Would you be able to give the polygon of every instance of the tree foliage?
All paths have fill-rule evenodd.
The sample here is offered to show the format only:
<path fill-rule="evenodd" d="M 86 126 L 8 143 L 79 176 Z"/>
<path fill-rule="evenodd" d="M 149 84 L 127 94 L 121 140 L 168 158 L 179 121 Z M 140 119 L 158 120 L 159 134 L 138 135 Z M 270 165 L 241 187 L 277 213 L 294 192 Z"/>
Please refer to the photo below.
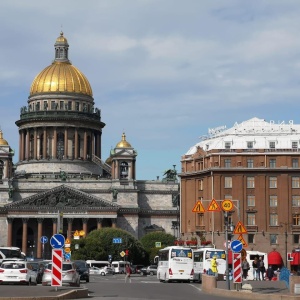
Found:
<path fill-rule="evenodd" d="M 86 238 L 78 240 L 73 240 L 71 245 L 72 255 L 72 259 L 82 259 L 86 260 L 90 259 L 95 260 L 108 260 L 108 256 L 111 255 L 113 260 L 124 260 L 120 255 L 121 252 L 127 250 L 129 251 L 129 255 L 126 259 L 136 264 L 144 263 L 148 258 L 147 254 L 141 243 L 131 234 L 124 230 L 116 228 L 103 228 L 92 231 L 88 234 Z M 122 238 L 122 243 L 120 244 L 113 243 L 113 238 Z M 75 251 L 75 244 L 79 244 L 79 249 Z"/>
<path fill-rule="evenodd" d="M 174 241 L 175 239 L 173 235 L 163 232 L 151 232 L 142 237 L 140 240 L 141 243 L 149 255 L 149 263 L 153 263 L 154 258 L 157 254 L 159 250 L 159 249 L 164 248 L 168 246 L 174 245 Z M 156 246 L 156 242 L 160 242 L 162 247 L 158 248 Z"/>

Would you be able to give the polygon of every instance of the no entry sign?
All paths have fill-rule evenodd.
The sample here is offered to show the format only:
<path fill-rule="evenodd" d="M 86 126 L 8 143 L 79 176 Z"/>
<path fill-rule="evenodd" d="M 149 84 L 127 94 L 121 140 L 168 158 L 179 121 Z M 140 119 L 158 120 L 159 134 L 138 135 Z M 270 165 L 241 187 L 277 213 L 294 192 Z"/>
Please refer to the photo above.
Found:
<path fill-rule="evenodd" d="M 61 249 L 53 249 L 52 252 L 52 275 L 51 286 L 62 286 L 62 270 L 63 254 L 63 250 Z"/>

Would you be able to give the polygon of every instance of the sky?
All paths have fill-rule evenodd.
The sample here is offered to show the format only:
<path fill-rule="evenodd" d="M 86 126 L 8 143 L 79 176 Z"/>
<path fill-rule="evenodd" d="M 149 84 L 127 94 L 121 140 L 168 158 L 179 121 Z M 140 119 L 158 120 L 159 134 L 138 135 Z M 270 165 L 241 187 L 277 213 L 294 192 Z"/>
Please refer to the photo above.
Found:
<path fill-rule="evenodd" d="M 101 109 L 102 121 L 106 123 L 102 135 L 102 160 L 108 158 L 110 150 L 116 146 L 125 131 L 127 140 L 137 152 L 137 180 L 154 180 L 163 178 L 165 170 L 175 167 L 179 174 L 181 170 L 181 158 L 191 147 L 200 141 L 201 136 L 207 135 L 208 129 L 220 126 L 232 127 L 236 123 L 256 117 L 277 122 L 293 120 L 296 124 L 300 123 L 300 6 L 299 0 L 247 0 L 97 0 L 81 1 L 77 0 L 51 1 L 29 0 L 1 0 L 0 5 L 0 124 L 4 137 L 15 151 L 14 163 L 18 162 L 18 129 L 14 122 L 19 120 L 21 107 L 27 105 L 30 87 L 35 76 L 51 63 L 54 58 L 54 44 L 62 29 L 69 44 L 69 59 L 88 79 L 92 87 L 95 106 Z"/>

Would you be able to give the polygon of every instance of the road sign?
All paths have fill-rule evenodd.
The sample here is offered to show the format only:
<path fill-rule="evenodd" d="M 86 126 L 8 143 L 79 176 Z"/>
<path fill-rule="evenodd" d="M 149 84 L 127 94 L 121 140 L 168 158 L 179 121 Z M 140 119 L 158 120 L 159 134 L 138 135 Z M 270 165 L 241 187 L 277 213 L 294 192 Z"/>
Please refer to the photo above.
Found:
<path fill-rule="evenodd" d="M 242 243 L 242 244 L 244 248 L 247 247 L 248 247 L 248 245 L 246 241 L 244 239 L 241 233 L 237 239 Z"/>
<path fill-rule="evenodd" d="M 230 199 L 226 199 L 221 202 L 221 206 L 224 212 L 225 211 L 231 211 L 233 208 L 233 203 Z"/>
<path fill-rule="evenodd" d="M 247 232 L 246 228 L 244 226 L 241 222 L 242 221 L 239 221 L 236 226 L 233 233 L 236 234 L 246 234 Z"/>
<path fill-rule="evenodd" d="M 228 240 L 227 244 L 225 240 L 224 244 L 225 250 L 226 248 L 226 243 L 229 250 L 231 247 L 231 242 L 232 241 Z"/>
<path fill-rule="evenodd" d="M 160 248 L 161 246 L 161 242 L 155 242 L 155 246 L 156 248 Z"/>
<path fill-rule="evenodd" d="M 233 252 L 237 253 L 241 252 L 242 248 L 243 250 L 243 246 L 241 242 L 242 241 L 236 240 L 235 240 L 231 242 L 231 248 Z"/>
<path fill-rule="evenodd" d="M 205 210 L 201 202 L 202 201 L 197 201 L 197 202 L 193 209 L 192 208 L 192 212 L 201 212 L 201 213 L 205 212 Z"/>
<path fill-rule="evenodd" d="M 120 256 L 123 257 L 124 257 L 126 253 L 123 251 L 121 253 L 120 251 Z"/>
<path fill-rule="evenodd" d="M 65 237 L 61 234 L 56 234 L 52 236 L 50 240 L 50 245 L 51 243 L 52 248 L 59 249 L 64 247 L 65 243 Z"/>
<path fill-rule="evenodd" d="M 79 234 L 80 236 L 84 236 L 85 235 L 85 231 L 81 230 L 80 230 Z"/>
<path fill-rule="evenodd" d="M 241 254 L 239 253 L 233 253 L 233 283 L 242 283 L 242 277 L 241 260 Z"/>
<path fill-rule="evenodd" d="M 70 253 L 71 249 L 68 247 L 64 249 L 65 253 Z"/>
<path fill-rule="evenodd" d="M 220 211 L 221 211 L 221 209 L 219 205 L 217 203 L 215 199 L 212 199 L 212 200 L 207 211 L 213 212 Z"/>
<path fill-rule="evenodd" d="M 77 236 L 79 237 L 80 235 L 79 231 L 77 229 L 73 235 L 74 237 Z"/>
<path fill-rule="evenodd" d="M 122 243 L 122 238 L 113 238 L 113 243 L 119 244 Z"/>
<path fill-rule="evenodd" d="M 52 267 L 51 286 L 62 286 L 62 268 L 63 262 L 62 264 L 63 258 L 63 250 L 61 249 L 52 249 Z"/>
<path fill-rule="evenodd" d="M 69 248 L 71 245 L 70 239 L 67 238 L 65 241 L 65 246 L 64 244 L 65 248 Z"/>
<path fill-rule="evenodd" d="M 43 244 L 47 243 L 48 241 L 48 237 L 47 236 L 43 236 L 40 238 L 40 242 Z"/>
<path fill-rule="evenodd" d="M 65 253 L 65 258 L 66 260 L 70 260 L 71 258 L 71 253 Z"/>

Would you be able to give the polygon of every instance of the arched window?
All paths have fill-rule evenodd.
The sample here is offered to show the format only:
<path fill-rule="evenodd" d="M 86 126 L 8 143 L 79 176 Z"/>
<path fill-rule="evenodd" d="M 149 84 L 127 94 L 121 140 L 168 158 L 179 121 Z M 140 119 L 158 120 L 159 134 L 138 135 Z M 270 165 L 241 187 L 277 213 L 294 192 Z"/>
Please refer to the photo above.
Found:
<path fill-rule="evenodd" d="M 128 176 L 128 163 L 126 162 L 121 162 L 120 167 L 120 178 L 127 178 Z"/>
<path fill-rule="evenodd" d="M 2 182 L 3 175 L 4 169 L 4 163 L 1 159 L 0 162 L 0 182 Z"/>
<path fill-rule="evenodd" d="M 61 132 L 60 131 L 57 135 L 57 158 L 59 159 L 63 159 L 64 153 L 64 134 Z"/>

